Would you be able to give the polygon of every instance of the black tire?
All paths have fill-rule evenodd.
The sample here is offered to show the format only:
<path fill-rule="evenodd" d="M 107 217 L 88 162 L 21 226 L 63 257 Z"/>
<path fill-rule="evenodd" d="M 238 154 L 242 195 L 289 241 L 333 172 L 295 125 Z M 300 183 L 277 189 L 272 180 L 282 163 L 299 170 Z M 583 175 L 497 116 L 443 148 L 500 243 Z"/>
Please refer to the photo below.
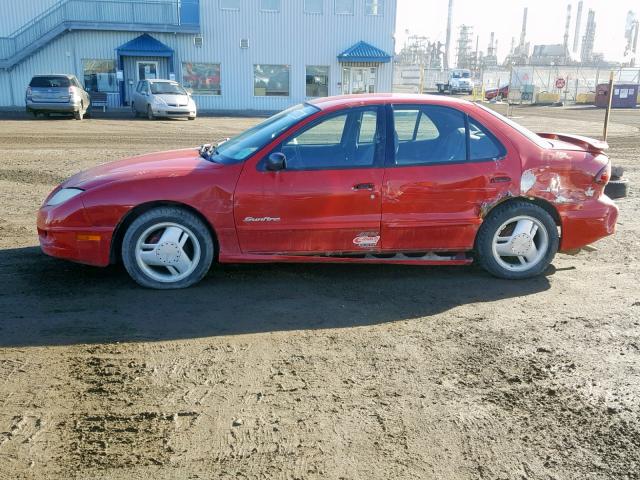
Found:
<path fill-rule="evenodd" d="M 516 280 L 534 277 L 543 273 L 552 261 L 559 247 L 559 237 L 556 223 L 549 213 L 539 206 L 523 201 L 511 201 L 495 207 L 486 217 L 480 228 L 476 238 L 475 255 L 480 266 L 493 275 L 500 278 Z M 535 218 L 545 227 L 548 237 L 548 245 L 547 250 L 543 257 L 528 270 L 520 271 L 513 271 L 503 266 L 494 258 L 493 249 L 493 239 L 499 228 L 507 221 L 518 216 L 526 216 Z"/>
<path fill-rule="evenodd" d="M 135 103 L 133 102 L 131 102 L 131 106 L 132 112 L 134 116 L 134 118 L 138 118 L 139 116 L 139 114 L 135 107 Z"/>
<path fill-rule="evenodd" d="M 616 199 L 623 198 L 628 196 L 629 190 L 629 184 L 628 180 L 624 179 L 618 179 L 616 180 L 610 180 L 605 187 L 604 191 L 607 196 L 612 199 Z"/>
<path fill-rule="evenodd" d="M 197 283 L 207 274 L 213 261 L 215 249 L 211 234 L 209 230 L 202 220 L 192 213 L 177 207 L 160 207 L 149 211 L 136 218 L 127 229 L 122 244 L 122 260 L 128 273 L 135 282 L 144 287 L 158 289 L 175 289 L 186 288 Z M 188 228 L 194 235 L 199 243 L 201 252 L 196 268 L 186 277 L 176 282 L 167 282 L 159 281 L 149 276 L 138 263 L 136 257 L 136 245 L 141 235 L 156 224 L 165 223 L 166 221 Z"/>
<path fill-rule="evenodd" d="M 612 180 L 616 180 L 622 178 L 624 174 L 624 168 L 621 166 L 612 166 L 611 169 L 611 178 Z"/>
<path fill-rule="evenodd" d="M 196 120 L 196 117 L 194 116 L 190 116 L 189 115 L 188 120 L 192 121 Z"/>
<path fill-rule="evenodd" d="M 147 109 L 147 118 L 150 120 L 155 120 L 156 117 L 154 115 L 152 110 L 150 106 L 148 106 Z"/>

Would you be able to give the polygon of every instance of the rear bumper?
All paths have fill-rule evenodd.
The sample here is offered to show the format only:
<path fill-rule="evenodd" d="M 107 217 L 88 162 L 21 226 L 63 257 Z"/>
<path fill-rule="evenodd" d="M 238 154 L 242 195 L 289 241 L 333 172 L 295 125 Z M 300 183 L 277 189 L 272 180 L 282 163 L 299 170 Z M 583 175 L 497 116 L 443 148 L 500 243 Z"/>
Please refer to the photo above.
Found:
<path fill-rule="evenodd" d="M 572 210 L 567 210 L 560 213 L 562 222 L 562 236 L 560 246 L 560 251 L 568 251 L 582 248 L 615 232 L 619 212 L 617 207 L 611 199 L 604 194 L 599 198 L 582 204 L 580 209 Z"/>
<path fill-rule="evenodd" d="M 80 263 L 97 266 L 108 266 L 110 258 L 110 251 L 113 229 L 106 227 L 96 227 L 80 225 L 68 227 L 57 224 L 45 207 L 38 212 L 37 227 L 41 250 L 47 255 Z"/>
<path fill-rule="evenodd" d="M 56 112 L 71 113 L 79 110 L 80 106 L 79 104 L 65 103 L 27 103 L 26 107 L 27 111 L 44 112 Z"/>

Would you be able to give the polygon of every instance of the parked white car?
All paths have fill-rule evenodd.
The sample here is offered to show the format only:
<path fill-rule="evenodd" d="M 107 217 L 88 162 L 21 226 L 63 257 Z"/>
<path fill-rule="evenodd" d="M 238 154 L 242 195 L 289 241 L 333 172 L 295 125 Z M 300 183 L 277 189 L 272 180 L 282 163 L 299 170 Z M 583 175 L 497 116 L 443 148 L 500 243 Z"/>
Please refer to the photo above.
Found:
<path fill-rule="evenodd" d="M 131 101 L 132 110 L 135 116 L 145 116 L 151 120 L 157 117 L 176 118 L 187 118 L 190 120 L 195 120 L 197 113 L 196 105 L 190 94 L 177 82 L 169 80 L 155 80 L 143 80 L 139 81 Z"/>

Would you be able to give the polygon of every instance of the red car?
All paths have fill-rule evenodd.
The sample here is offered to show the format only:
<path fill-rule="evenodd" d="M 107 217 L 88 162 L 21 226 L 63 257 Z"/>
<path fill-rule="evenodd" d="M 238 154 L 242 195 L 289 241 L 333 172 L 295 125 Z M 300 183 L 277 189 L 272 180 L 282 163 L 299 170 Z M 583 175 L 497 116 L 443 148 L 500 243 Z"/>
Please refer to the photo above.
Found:
<path fill-rule="evenodd" d="M 495 98 L 500 100 L 508 98 L 509 92 L 509 85 L 505 85 L 499 88 L 486 89 L 485 93 L 485 100 L 491 100 Z"/>
<path fill-rule="evenodd" d="M 493 275 L 509 279 L 527 278 L 543 273 L 558 251 L 574 251 L 614 232 L 618 209 L 602 191 L 610 176 L 610 162 L 603 152 L 607 143 L 572 135 L 536 134 L 478 104 L 440 96 L 379 94 L 324 98 L 289 108 L 236 137 L 218 145 L 149 154 L 95 167 L 70 178 L 51 193 L 38 213 L 38 230 L 42 250 L 49 255 L 101 267 L 121 260 L 132 278 L 144 287 L 175 288 L 190 286 L 204 277 L 214 260 L 223 263 L 254 262 L 321 262 L 388 263 L 420 265 L 469 264 L 475 259 Z"/>

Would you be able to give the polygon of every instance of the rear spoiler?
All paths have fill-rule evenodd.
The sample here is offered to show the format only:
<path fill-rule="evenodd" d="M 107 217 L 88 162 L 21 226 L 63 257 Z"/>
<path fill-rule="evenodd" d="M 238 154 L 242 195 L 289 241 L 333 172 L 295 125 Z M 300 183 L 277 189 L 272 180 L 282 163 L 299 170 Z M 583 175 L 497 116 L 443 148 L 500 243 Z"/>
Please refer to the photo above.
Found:
<path fill-rule="evenodd" d="M 608 142 L 587 137 L 576 135 L 557 133 L 537 133 L 540 137 L 553 140 L 558 140 L 573 144 L 578 146 L 589 152 L 600 153 L 609 148 Z"/>

